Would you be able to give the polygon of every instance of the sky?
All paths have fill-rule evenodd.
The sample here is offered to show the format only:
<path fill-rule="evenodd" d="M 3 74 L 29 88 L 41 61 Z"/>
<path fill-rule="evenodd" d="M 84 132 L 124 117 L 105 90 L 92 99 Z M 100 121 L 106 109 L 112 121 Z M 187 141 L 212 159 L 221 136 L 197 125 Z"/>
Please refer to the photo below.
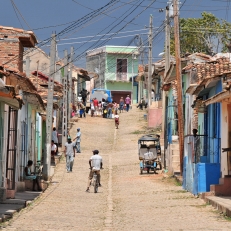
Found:
<path fill-rule="evenodd" d="M 38 46 L 49 55 L 49 39 L 52 33 L 58 34 L 57 40 L 58 56 L 63 59 L 65 48 L 70 52 L 71 45 L 74 47 L 74 53 L 75 65 L 81 67 L 85 68 L 86 55 L 86 51 L 102 46 L 108 45 L 125 46 L 135 46 L 140 44 L 141 39 L 145 47 L 147 44 L 147 38 L 149 19 L 150 15 L 153 15 L 154 38 L 153 43 L 153 63 L 159 59 L 159 55 L 164 49 L 164 27 L 163 22 L 165 18 L 165 12 L 159 9 L 165 9 L 168 0 L 71 0 L 1 0 L 0 25 L 21 28 L 25 30 L 32 30 L 35 34 L 39 42 Z M 231 22 L 231 8 L 230 0 L 181 0 L 180 18 L 198 18 L 203 11 L 210 12 L 219 18 Z M 146 54 L 144 58 L 144 63 L 148 63 Z"/>

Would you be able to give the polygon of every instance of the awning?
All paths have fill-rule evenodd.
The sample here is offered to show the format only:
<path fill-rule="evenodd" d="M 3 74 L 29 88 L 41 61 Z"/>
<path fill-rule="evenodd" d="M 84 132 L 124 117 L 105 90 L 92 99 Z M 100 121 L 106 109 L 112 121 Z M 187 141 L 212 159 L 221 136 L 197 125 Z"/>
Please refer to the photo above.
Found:
<path fill-rule="evenodd" d="M 198 85 L 198 84 L 193 85 L 195 84 L 190 84 L 190 85 L 186 91 L 186 93 L 191 94 L 194 92 Z"/>
<path fill-rule="evenodd" d="M 230 97 L 231 96 L 230 91 L 225 91 L 221 92 L 208 99 L 202 102 L 207 106 L 211 104 L 220 102 L 225 99 Z"/>
<path fill-rule="evenodd" d="M 90 76 L 86 76 L 78 74 L 78 78 L 82 78 L 86 81 L 90 81 L 91 77 L 90 79 Z"/>
<path fill-rule="evenodd" d="M 27 97 L 26 101 L 31 104 L 38 106 L 40 106 L 44 111 L 45 109 L 45 107 L 42 99 L 40 95 L 36 93 L 33 93 L 24 91 L 23 94 L 26 96 L 30 96 L 28 97 Z"/>
<path fill-rule="evenodd" d="M 9 86 L 5 86 L 7 87 L 0 88 L 0 101 L 16 109 L 20 109 L 22 107 L 23 103 L 22 99 L 20 98 L 22 97 L 17 97 L 15 94 L 14 87 Z"/>
<path fill-rule="evenodd" d="M 198 85 L 195 89 L 195 91 L 191 94 L 195 95 L 197 95 L 205 88 L 215 86 L 217 82 L 221 79 L 221 76 L 213 76 L 215 77 L 211 77 L 203 79 Z"/>

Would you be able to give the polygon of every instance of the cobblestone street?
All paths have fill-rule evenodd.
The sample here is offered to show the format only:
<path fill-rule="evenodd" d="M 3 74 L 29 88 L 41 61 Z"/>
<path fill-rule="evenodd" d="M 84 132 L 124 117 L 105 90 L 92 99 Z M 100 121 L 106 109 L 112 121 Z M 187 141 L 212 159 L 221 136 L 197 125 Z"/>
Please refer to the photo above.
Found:
<path fill-rule="evenodd" d="M 128 112 L 120 113 L 120 125 L 118 130 L 114 128 L 114 120 L 87 117 L 79 120 L 79 122 L 74 124 L 70 135 L 74 137 L 77 127 L 81 128 L 82 136 L 81 149 L 82 153 L 76 156 L 73 171 L 72 173 L 67 173 L 65 167 L 65 162 L 64 158 L 56 168 L 50 187 L 34 203 L 17 214 L 9 222 L 4 224 L 6 227 L 2 230 L 37 230 L 41 231 L 56 230 L 128 230 L 146 231 L 153 230 L 157 231 L 168 230 L 231 230 L 231 222 L 227 220 L 209 205 L 207 205 L 200 199 L 193 197 L 190 193 L 183 191 L 181 186 L 177 185 L 171 178 L 163 178 L 162 172 L 157 175 L 152 174 L 148 174 L 139 175 L 139 163 L 137 151 L 137 140 L 143 134 L 138 134 L 137 130 L 144 130 L 145 123 L 143 119 L 143 113 L 135 108 Z M 89 193 L 85 193 L 89 171 L 89 166 L 88 161 L 94 148 L 99 150 L 104 162 L 104 168 L 101 172 L 101 182 L 103 187 L 99 189 L 99 193 L 95 194 L 91 188 Z"/>

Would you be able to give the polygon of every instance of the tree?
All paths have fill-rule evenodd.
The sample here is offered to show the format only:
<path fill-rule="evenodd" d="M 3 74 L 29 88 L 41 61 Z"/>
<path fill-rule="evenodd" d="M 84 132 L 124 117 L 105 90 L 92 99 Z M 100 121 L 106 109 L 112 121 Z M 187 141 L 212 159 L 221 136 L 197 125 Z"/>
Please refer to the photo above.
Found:
<path fill-rule="evenodd" d="M 185 19 L 185 18 L 180 19 L 180 36 L 181 54 L 200 52 L 210 55 L 213 55 L 219 52 L 228 52 L 227 45 L 231 37 L 231 24 L 224 20 L 219 19 L 212 14 L 207 12 L 202 12 L 202 18 L 189 18 Z M 171 54 L 175 54 L 174 41 L 174 33 L 171 33 Z"/>

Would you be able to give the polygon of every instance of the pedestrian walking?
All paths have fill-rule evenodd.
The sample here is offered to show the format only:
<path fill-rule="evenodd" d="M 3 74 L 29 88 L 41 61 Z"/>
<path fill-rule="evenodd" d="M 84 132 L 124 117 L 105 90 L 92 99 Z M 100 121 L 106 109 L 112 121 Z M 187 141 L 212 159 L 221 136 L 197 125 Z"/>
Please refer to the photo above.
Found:
<path fill-rule="evenodd" d="M 51 142 L 51 161 L 54 161 L 54 155 L 55 155 L 57 150 L 57 146 L 55 144 L 53 139 Z"/>
<path fill-rule="evenodd" d="M 107 105 L 107 118 L 112 118 L 112 111 L 113 105 L 114 104 L 110 103 Z"/>
<path fill-rule="evenodd" d="M 55 146 L 56 144 L 56 151 L 55 155 L 58 155 L 58 134 L 55 127 L 54 126 L 52 133 L 52 141 L 53 139 Z"/>
<path fill-rule="evenodd" d="M 116 111 L 114 118 L 115 118 L 115 125 L 116 129 L 118 129 L 119 123 L 119 116 Z"/>
<path fill-rule="evenodd" d="M 99 103 L 96 97 L 95 99 L 94 97 L 93 102 L 95 110 L 95 116 L 98 112 L 98 105 Z"/>
<path fill-rule="evenodd" d="M 123 113 L 124 104 L 124 100 L 122 96 L 120 99 L 119 106 L 120 114 L 122 110 Z"/>
<path fill-rule="evenodd" d="M 92 101 L 90 105 L 91 107 L 91 117 L 93 117 L 95 112 L 95 110 L 94 103 Z"/>
<path fill-rule="evenodd" d="M 128 113 L 130 105 L 131 101 L 130 97 L 129 96 L 128 94 L 125 100 L 126 106 L 126 110 Z"/>
<path fill-rule="evenodd" d="M 85 111 L 85 107 L 83 103 L 81 102 L 77 104 L 79 105 L 78 106 L 80 110 L 80 117 L 81 119 L 83 115 L 85 119 L 86 116 Z"/>
<path fill-rule="evenodd" d="M 102 114 L 102 102 L 100 100 L 98 106 L 98 111 L 100 117 Z"/>
<path fill-rule="evenodd" d="M 72 172 L 74 160 L 75 154 L 75 147 L 74 149 L 75 143 L 71 141 L 71 137 L 68 137 L 68 140 L 65 145 L 65 149 L 66 165 L 66 171 L 69 172 L 67 173 Z"/>
<path fill-rule="evenodd" d="M 76 148 L 76 152 L 79 153 L 81 153 L 80 143 L 81 141 L 81 133 L 80 128 L 77 128 L 77 131 L 76 138 L 73 139 L 74 142 L 76 139 L 76 145 L 75 143 Z"/>

